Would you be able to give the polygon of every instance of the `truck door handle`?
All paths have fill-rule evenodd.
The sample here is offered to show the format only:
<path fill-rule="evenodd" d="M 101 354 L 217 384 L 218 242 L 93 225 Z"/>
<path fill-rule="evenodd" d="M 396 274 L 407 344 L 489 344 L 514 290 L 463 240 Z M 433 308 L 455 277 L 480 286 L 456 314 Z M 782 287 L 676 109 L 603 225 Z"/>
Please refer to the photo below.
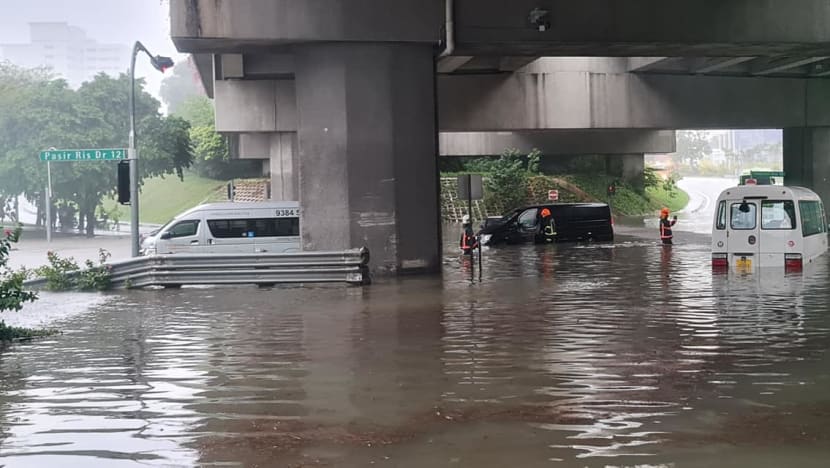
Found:
<path fill-rule="evenodd" d="M 214 242 L 212 238 L 210 239 L 208 239 L 208 242 L 211 246 Z"/>
<path fill-rule="evenodd" d="M 197 240 L 193 240 L 189 243 L 192 245 L 198 245 L 199 243 L 199 241 Z"/>

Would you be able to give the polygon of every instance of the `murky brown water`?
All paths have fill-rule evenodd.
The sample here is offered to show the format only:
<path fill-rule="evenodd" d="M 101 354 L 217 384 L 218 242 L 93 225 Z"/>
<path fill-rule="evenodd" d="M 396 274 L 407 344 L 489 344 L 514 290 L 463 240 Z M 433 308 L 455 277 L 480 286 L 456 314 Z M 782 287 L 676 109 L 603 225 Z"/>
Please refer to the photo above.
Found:
<path fill-rule="evenodd" d="M 506 248 L 485 252 L 482 280 L 454 255 L 446 257 L 444 279 L 413 279 L 363 288 L 191 289 L 110 294 L 84 312 L 58 321 L 64 335 L 13 347 L 0 354 L 0 466 L 123 467 L 153 466 L 522 467 L 690 466 L 825 467 L 830 457 L 830 317 L 827 256 L 801 277 L 772 272 L 748 277 L 712 277 L 707 240 L 678 234 L 685 242 L 666 251 L 652 240 L 621 236 L 615 245 Z M 54 307 L 61 302 L 51 295 L 44 299 Z"/>

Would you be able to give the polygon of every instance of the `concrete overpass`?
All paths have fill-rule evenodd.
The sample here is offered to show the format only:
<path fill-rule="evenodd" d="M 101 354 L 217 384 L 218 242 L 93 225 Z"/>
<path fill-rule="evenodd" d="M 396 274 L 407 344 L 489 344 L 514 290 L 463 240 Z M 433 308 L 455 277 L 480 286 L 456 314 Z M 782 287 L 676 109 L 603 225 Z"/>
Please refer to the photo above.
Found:
<path fill-rule="evenodd" d="M 826 105 L 830 84 L 823 79 L 830 49 L 830 3 L 822 0 L 801 0 L 797 9 L 787 0 L 637 0 L 535 1 L 457 0 L 171 0 L 172 37 L 180 50 L 193 53 L 208 91 L 216 98 L 217 130 L 233 136 L 237 156 L 267 159 L 276 197 L 299 198 L 305 210 L 304 243 L 310 249 L 337 249 L 369 245 L 377 268 L 384 271 L 436 270 L 441 258 L 436 155 L 496 154 L 508 146 L 541 148 L 548 155 L 600 154 L 617 155 L 635 166 L 643 153 L 672 151 L 674 128 L 785 128 L 785 164 L 792 178 L 819 189 L 828 168 L 819 152 L 830 147 L 830 111 Z"/>

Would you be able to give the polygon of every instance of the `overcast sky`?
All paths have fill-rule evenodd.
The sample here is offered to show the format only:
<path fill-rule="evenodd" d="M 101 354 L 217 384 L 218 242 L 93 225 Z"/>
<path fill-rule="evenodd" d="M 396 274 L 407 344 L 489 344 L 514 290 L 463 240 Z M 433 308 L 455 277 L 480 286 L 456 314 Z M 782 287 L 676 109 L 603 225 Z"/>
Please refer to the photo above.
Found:
<path fill-rule="evenodd" d="M 153 54 L 172 56 L 178 62 L 186 59 L 186 55 L 178 53 L 169 36 L 169 14 L 167 1 L 157 0 L 0 0 L 0 43 L 29 43 L 28 23 L 46 21 L 65 22 L 84 29 L 88 37 L 103 43 L 117 43 L 131 47 L 135 40 L 140 40 Z M 150 66 L 147 59 L 143 57 L 137 61 L 136 74 L 146 78 L 151 92 L 157 95 L 162 75 Z"/>

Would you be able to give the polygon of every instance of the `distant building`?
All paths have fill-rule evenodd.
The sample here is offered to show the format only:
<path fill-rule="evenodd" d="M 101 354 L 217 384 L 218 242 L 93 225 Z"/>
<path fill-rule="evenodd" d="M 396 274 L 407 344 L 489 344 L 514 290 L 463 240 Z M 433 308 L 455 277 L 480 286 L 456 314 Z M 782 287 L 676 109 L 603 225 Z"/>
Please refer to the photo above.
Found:
<path fill-rule="evenodd" d="M 56 74 L 65 79 L 73 88 L 101 73 L 116 76 L 127 71 L 129 64 L 129 49 L 126 45 L 100 43 L 93 39 L 88 38 L 84 30 L 70 25 L 64 22 L 39 22 L 30 24 L 30 42 L 26 44 L 0 44 L 0 57 L 16 65 L 27 68 L 48 67 Z"/>

